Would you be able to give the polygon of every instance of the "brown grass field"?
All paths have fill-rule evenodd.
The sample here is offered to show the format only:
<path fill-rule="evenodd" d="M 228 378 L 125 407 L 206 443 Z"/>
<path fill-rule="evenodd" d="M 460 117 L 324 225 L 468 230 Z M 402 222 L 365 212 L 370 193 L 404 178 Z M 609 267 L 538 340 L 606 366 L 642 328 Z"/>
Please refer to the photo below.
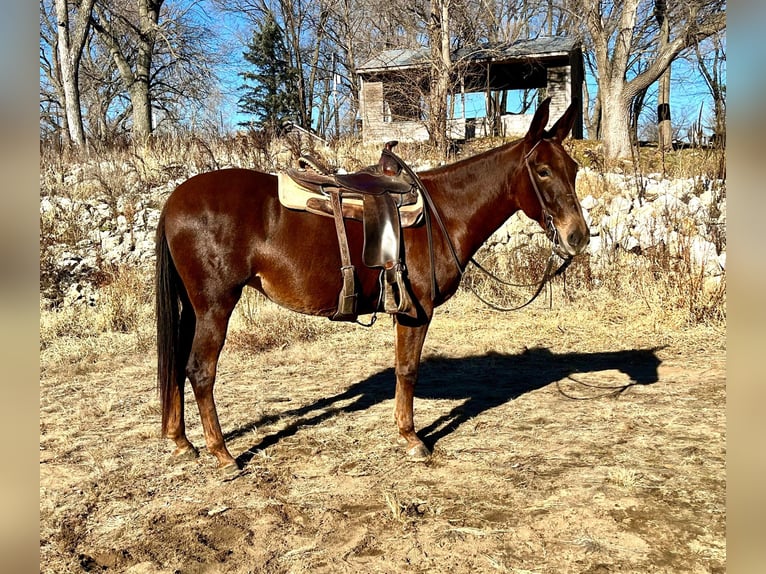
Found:
<path fill-rule="evenodd" d="M 138 327 L 123 334 L 106 329 L 83 335 L 75 325 L 94 320 L 85 313 L 41 319 L 40 503 L 40 572 L 213 573 L 396 572 L 628 573 L 725 571 L 726 422 L 725 327 L 722 321 L 692 322 L 633 291 L 621 298 L 598 290 L 565 294 L 555 286 L 552 307 L 542 299 L 520 313 L 493 313 L 464 292 L 437 311 L 425 348 L 415 408 L 417 426 L 434 453 L 429 463 L 409 463 L 395 442 L 392 328 L 385 315 L 370 329 L 291 314 L 248 296 L 236 312 L 220 365 L 216 394 L 225 434 L 245 470 L 237 480 L 222 482 L 203 447 L 198 461 L 169 465 L 170 443 L 160 437 L 150 306 L 138 303 Z M 187 421 L 192 442 L 204 447 L 196 406 L 187 385 Z"/>

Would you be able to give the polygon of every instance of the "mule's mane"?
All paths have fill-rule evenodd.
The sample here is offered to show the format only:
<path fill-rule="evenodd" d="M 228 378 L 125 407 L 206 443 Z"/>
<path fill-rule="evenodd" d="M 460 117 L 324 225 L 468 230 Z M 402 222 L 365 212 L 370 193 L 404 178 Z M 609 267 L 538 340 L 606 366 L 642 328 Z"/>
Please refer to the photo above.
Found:
<path fill-rule="evenodd" d="M 459 160 L 454 162 L 419 172 L 417 172 L 419 176 L 425 175 L 428 176 L 441 174 L 443 172 L 461 168 L 470 163 L 474 163 L 492 157 L 497 154 L 505 151 L 523 142 L 523 137 L 497 147 L 492 148 L 468 157 Z"/>

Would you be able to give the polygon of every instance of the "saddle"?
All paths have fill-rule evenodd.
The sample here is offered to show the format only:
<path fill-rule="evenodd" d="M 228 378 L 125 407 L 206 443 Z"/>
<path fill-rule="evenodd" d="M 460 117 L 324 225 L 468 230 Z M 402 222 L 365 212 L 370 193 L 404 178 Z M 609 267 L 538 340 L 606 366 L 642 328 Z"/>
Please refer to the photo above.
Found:
<path fill-rule="evenodd" d="M 344 219 L 362 221 L 364 236 L 362 260 L 365 266 L 382 269 L 384 311 L 391 314 L 403 314 L 416 318 L 417 310 L 408 286 L 401 229 L 419 224 L 423 216 L 423 201 L 416 184 L 403 170 L 399 158 L 391 152 L 397 141 L 386 142 L 378 163 L 351 174 L 334 174 L 314 158 L 306 156 L 299 159 L 299 168 L 289 168 L 285 174 L 279 174 L 279 198 L 285 206 L 334 218 L 339 242 L 343 283 L 336 312 L 330 319 L 355 321 L 357 317 L 355 270 L 351 262 L 346 233 Z"/>

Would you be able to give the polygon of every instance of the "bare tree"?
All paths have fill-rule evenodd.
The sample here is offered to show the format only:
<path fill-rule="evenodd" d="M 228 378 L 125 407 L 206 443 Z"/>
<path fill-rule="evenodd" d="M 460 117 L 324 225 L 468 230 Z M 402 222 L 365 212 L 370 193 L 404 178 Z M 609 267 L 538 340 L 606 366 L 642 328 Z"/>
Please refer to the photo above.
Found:
<path fill-rule="evenodd" d="M 76 5 L 64 0 L 55 0 L 55 6 L 57 26 L 56 42 L 60 86 L 63 99 L 63 107 L 65 111 L 67 131 L 69 142 L 83 149 L 86 143 L 81 110 L 79 79 L 80 63 L 90 26 L 91 11 L 95 0 L 81 0 Z M 70 11 L 70 5 L 77 7 Z"/>
<path fill-rule="evenodd" d="M 329 62 L 327 44 L 327 28 L 330 21 L 331 0 L 321 0 L 314 2 L 303 0 L 215 0 L 215 4 L 224 12 L 232 13 L 250 22 L 257 29 L 267 13 L 273 14 L 284 38 L 287 48 L 291 67 L 301 71 L 297 85 L 298 95 L 302 105 L 296 120 L 299 126 L 307 129 L 314 127 L 312 111 L 316 108 L 321 108 L 321 85 L 326 77 L 325 62 Z"/>
<path fill-rule="evenodd" d="M 356 113 L 359 107 L 359 78 L 356 72 L 356 65 L 371 55 L 370 28 L 370 12 L 363 7 L 363 0 L 339 0 L 328 5 L 329 19 L 326 30 L 333 77 L 333 115 L 335 136 L 339 135 L 341 130 L 340 113 L 341 101 L 346 93 L 347 107 L 345 129 L 352 133 L 355 129 Z"/>
<path fill-rule="evenodd" d="M 133 136 L 136 140 L 146 140 L 153 130 L 150 84 L 152 61 L 156 41 L 158 36 L 160 12 L 164 0 L 137 0 L 133 2 L 110 2 L 100 1 L 95 7 L 94 27 L 101 39 L 109 49 L 129 94 L 132 108 Z"/>
<path fill-rule="evenodd" d="M 212 32 L 189 16 L 195 4 L 158 0 L 97 0 L 94 9 L 93 26 L 100 40 L 108 49 L 129 98 L 133 138 L 138 141 L 147 139 L 163 119 L 177 121 L 182 107 L 189 109 L 202 104 L 212 85 L 211 65 L 214 51 L 208 40 Z"/>
<path fill-rule="evenodd" d="M 58 54 L 58 27 L 55 17 L 55 9 L 51 0 L 40 0 L 40 9 L 40 123 L 41 135 L 55 137 L 57 141 L 68 139 L 68 130 L 66 126 L 66 115 L 61 104 L 64 102 L 65 98 L 61 84 Z"/>
<path fill-rule="evenodd" d="M 724 29 L 726 17 L 726 0 L 692 0 L 674 5 L 672 10 L 668 9 L 670 32 L 669 41 L 661 45 L 659 41 L 655 42 L 657 49 L 644 71 L 631 78 L 628 73 L 635 51 L 638 32 L 646 23 L 646 18 L 651 17 L 646 2 L 655 0 L 579 0 L 582 18 L 589 38 L 595 64 L 597 68 L 601 118 L 601 135 L 604 141 L 604 153 L 607 160 L 632 157 L 629 128 L 630 105 L 640 91 L 656 81 L 680 53 L 706 38 Z"/>
<path fill-rule="evenodd" d="M 450 43 L 450 8 L 451 0 L 431 0 L 430 15 L 427 27 L 429 39 L 431 59 L 430 65 L 429 130 L 432 139 L 441 154 L 445 156 L 447 149 L 447 99 L 450 87 L 450 74 L 452 67 Z"/>
<path fill-rule="evenodd" d="M 302 72 L 298 79 L 298 97 L 303 104 L 299 111 L 301 115 L 297 119 L 300 126 L 306 128 L 312 128 L 312 119 L 311 109 L 313 104 L 316 73 L 316 63 L 318 59 L 318 52 L 324 30 L 320 25 L 325 18 L 326 12 L 320 8 L 318 16 L 310 11 L 318 6 L 314 4 L 300 0 L 293 2 L 289 0 L 278 0 L 278 13 L 288 47 L 288 52 L 291 59 L 291 65 Z M 313 27 L 309 25 L 312 15 L 316 16 Z"/>
<path fill-rule="evenodd" d="M 726 131 L 726 93 L 725 70 L 726 55 L 725 50 L 725 40 L 721 33 L 712 36 L 704 45 L 698 43 L 695 47 L 695 53 L 697 64 L 709 90 L 713 101 L 713 140 L 719 147 L 725 147 Z"/>
<path fill-rule="evenodd" d="M 98 40 L 97 35 L 92 35 L 84 53 L 81 68 L 81 100 L 84 113 L 84 121 L 89 140 L 93 143 L 98 143 L 105 146 L 113 144 L 118 138 L 130 135 L 130 117 L 132 110 L 129 97 L 125 89 L 118 69 L 109 51 Z"/>
<path fill-rule="evenodd" d="M 330 59 L 331 85 L 327 86 L 331 91 L 332 109 L 327 111 L 332 117 L 334 133 L 336 137 L 340 134 L 340 90 L 349 94 L 349 100 L 352 113 L 351 120 L 346 127 L 349 131 L 353 131 L 354 127 L 355 112 L 358 108 L 359 96 L 359 84 L 356 68 L 357 40 L 360 36 L 363 19 L 358 11 L 354 9 L 355 0 L 341 0 L 328 7 L 328 21 L 326 29 L 330 53 L 325 55 L 325 60 Z"/>

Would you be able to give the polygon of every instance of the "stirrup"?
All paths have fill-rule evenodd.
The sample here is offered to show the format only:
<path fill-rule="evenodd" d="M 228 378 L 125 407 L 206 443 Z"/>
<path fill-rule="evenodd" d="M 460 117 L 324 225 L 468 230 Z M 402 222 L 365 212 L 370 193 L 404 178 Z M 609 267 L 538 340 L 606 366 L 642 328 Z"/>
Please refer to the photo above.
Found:
<path fill-rule="evenodd" d="M 391 314 L 401 314 L 406 315 L 412 318 L 417 318 L 418 314 L 417 309 L 411 296 L 408 290 L 404 275 L 404 265 L 398 262 L 389 266 L 384 270 L 385 275 L 384 298 L 384 312 Z"/>

